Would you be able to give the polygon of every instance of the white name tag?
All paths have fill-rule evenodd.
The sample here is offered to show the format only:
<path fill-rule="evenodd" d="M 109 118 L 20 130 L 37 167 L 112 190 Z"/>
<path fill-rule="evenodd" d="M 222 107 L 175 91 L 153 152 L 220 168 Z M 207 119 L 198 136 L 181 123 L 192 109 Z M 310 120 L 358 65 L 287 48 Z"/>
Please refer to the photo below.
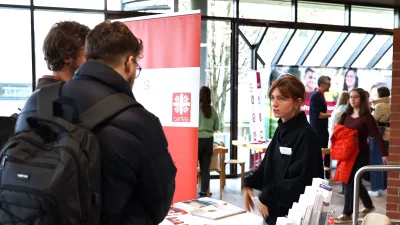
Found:
<path fill-rule="evenodd" d="M 284 147 L 280 147 L 280 150 L 281 154 L 287 155 L 291 155 L 292 153 L 292 149 L 290 148 Z"/>

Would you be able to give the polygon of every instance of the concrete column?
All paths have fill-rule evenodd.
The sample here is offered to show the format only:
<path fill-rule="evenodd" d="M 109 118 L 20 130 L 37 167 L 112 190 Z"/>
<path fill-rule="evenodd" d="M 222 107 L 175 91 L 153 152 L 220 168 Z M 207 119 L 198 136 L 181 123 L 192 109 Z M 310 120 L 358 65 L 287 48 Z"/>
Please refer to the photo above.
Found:
<path fill-rule="evenodd" d="M 206 70 L 208 69 L 207 66 L 207 52 L 208 46 L 203 46 L 205 47 L 201 47 L 201 52 L 200 77 L 200 86 L 204 86 L 207 85 L 207 74 Z M 207 15 L 208 9 L 208 0 L 191 0 L 191 10 L 201 10 L 201 14 L 203 15 Z M 201 32 L 201 43 L 206 44 L 208 39 L 207 36 L 207 21 L 202 21 Z"/>

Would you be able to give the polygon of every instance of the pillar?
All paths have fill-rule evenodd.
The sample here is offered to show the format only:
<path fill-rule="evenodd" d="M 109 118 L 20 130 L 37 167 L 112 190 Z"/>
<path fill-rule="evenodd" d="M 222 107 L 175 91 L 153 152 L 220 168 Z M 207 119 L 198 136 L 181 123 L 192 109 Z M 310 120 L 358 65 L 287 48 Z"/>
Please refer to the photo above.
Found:
<path fill-rule="evenodd" d="M 390 142 L 388 164 L 400 166 L 400 29 L 395 29 L 393 39 L 394 39 L 393 50 L 392 78 L 391 108 L 391 115 L 390 128 L 391 126 Z M 390 219 L 399 220 L 400 218 L 400 172 L 389 172 L 388 175 L 387 201 L 386 210 L 387 215 Z"/>
<path fill-rule="evenodd" d="M 207 34 L 207 21 L 202 21 L 201 32 L 201 41 L 202 45 L 201 50 L 201 55 L 200 60 L 201 58 L 200 69 L 200 86 L 204 86 L 207 85 L 207 73 L 209 73 L 205 70 L 208 70 L 207 61 L 207 53 L 208 49 L 207 45 L 208 41 Z M 201 10 L 201 14 L 203 15 L 207 15 L 208 9 L 208 0 L 191 0 L 191 10 Z"/>

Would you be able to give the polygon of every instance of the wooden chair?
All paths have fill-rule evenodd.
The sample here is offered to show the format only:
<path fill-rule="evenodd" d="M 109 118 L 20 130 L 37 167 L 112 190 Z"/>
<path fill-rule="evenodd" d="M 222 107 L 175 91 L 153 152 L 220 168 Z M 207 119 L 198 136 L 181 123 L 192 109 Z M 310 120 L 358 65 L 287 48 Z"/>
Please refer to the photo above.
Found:
<path fill-rule="evenodd" d="M 233 164 L 240 165 L 241 167 L 241 188 L 245 187 L 244 186 L 244 182 L 245 168 L 245 162 L 243 161 L 232 159 L 231 160 L 227 160 L 224 164 L 224 168 L 226 165 L 227 164 Z M 225 186 L 226 181 L 224 179 L 224 185 L 222 186 Z"/>

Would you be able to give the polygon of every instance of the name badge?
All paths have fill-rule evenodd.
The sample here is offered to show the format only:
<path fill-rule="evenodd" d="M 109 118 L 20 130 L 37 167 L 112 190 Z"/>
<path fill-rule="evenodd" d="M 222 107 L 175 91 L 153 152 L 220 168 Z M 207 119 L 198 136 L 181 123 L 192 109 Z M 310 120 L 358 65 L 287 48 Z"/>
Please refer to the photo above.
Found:
<path fill-rule="evenodd" d="M 291 155 L 292 153 L 292 149 L 290 148 L 284 147 L 280 147 L 280 150 L 281 154 L 286 155 Z"/>

